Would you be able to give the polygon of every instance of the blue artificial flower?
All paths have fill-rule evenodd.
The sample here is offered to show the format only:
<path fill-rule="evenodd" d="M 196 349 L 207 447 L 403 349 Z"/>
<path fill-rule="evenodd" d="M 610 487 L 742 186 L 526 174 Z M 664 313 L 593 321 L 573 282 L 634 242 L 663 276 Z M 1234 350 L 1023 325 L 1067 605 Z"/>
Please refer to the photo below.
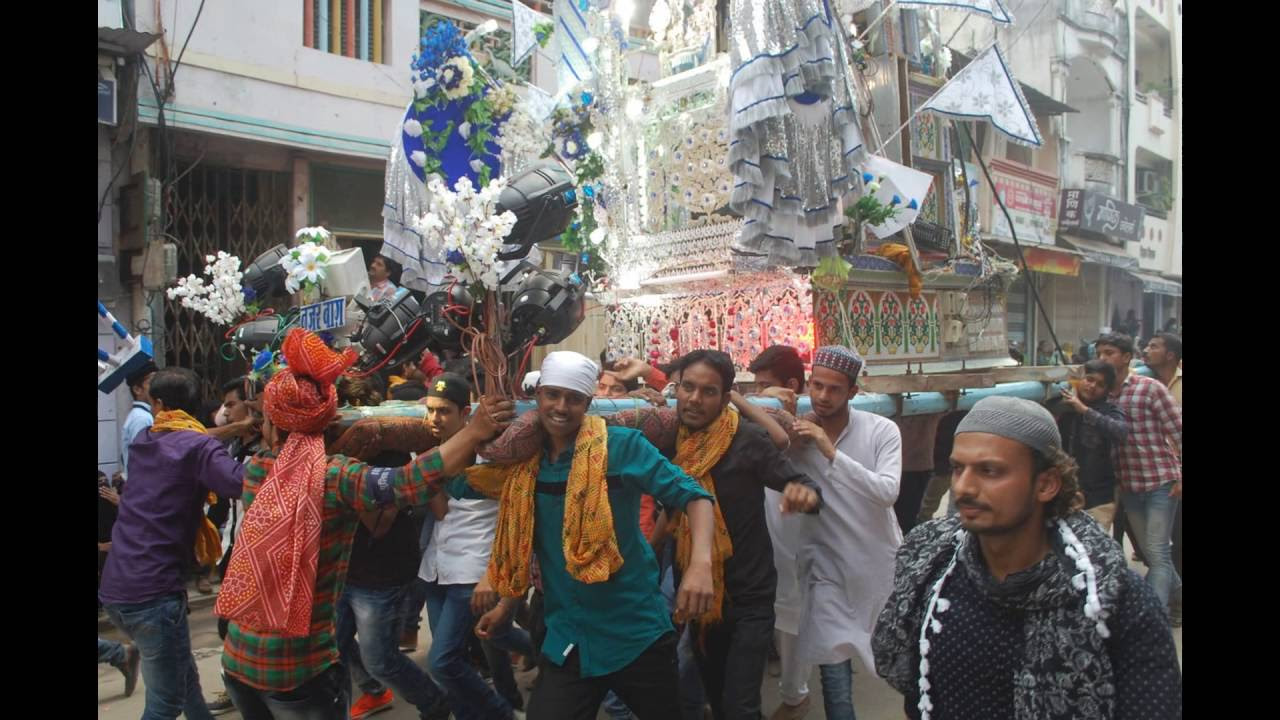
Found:
<path fill-rule="evenodd" d="M 908 208 L 913 210 L 918 209 L 919 206 L 917 200 L 913 198 L 908 204 Z"/>
<path fill-rule="evenodd" d="M 864 183 L 869 183 L 875 178 L 872 174 L 864 172 L 862 178 Z"/>
<path fill-rule="evenodd" d="M 242 293 L 246 302 L 252 302 L 256 298 L 257 294 L 255 290 L 250 286 L 245 285 L 242 289 Z"/>
<path fill-rule="evenodd" d="M 574 221 L 571 226 L 573 230 L 578 230 L 580 227 L 580 222 Z"/>
<path fill-rule="evenodd" d="M 446 261 L 455 265 L 462 265 L 465 261 L 465 257 L 461 251 L 455 249 L 449 251 L 446 255 Z"/>
<path fill-rule="evenodd" d="M 581 11 L 587 11 L 589 6 L 589 0 L 578 0 L 578 6 Z"/>
<path fill-rule="evenodd" d="M 446 65 L 440 72 L 439 76 L 441 86 L 446 90 L 454 90 L 459 86 L 462 80 L 462 73 L 456 66 L 450 65 Z"/>
<path fill-rule="evenodd" d="M 593 101 L 593 94 L 587 91 L 582 92 L 580 97 L 582 105 L 589 106 Z"/>
<path fill-rule="evenodd" d="M 585 252 L 581 254 L 581 261 L 585 263 L 589 262 L 589 254 Z"/>
<path fill-rule="evenodd" d="M 273 352 L 269 350 L 262 350 L 255 358 L 253 362 L 253 370 L 256 372 L 260 372 L 267 368 L 272 363 L 274 356 Z"/>
<path fill-rule="evenodd" d="M 890 205 L 895 206 L 901 203 L 901 198 L 896 194 L 892 197 Z"/>
<path fill-rule="evenodd" d="M 595 189 L 593 185 L 586 185 L 582 190 L 584 196 L 593 200 L 595 196 Z"/>
<path fill-rule="evenodd" d="M 452 22 L 442 20 L 429 27 L 421 39 L 422 52 L 411 62 L 411 69 L 432 72 L 451 58 L 461 55 L 469 55 L 464 36 Z"/>

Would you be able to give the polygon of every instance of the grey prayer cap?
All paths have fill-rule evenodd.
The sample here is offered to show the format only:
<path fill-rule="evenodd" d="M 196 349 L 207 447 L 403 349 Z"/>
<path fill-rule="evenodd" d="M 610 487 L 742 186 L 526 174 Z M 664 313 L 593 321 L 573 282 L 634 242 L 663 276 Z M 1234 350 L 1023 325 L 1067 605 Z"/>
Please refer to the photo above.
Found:
<path fill-rule="evenodd" d="M 956 430 L 956 435 L 969 432 L 992 434 L 1014 440 L 1046 455 L 1051 448 L 1061 449 L 1061 437 L 1055 421 L 1049 411 L 1040 404 L 1020 398 L 995 396 L 982 399 L 975 404 L 973 408 L 961 421 Z"/>

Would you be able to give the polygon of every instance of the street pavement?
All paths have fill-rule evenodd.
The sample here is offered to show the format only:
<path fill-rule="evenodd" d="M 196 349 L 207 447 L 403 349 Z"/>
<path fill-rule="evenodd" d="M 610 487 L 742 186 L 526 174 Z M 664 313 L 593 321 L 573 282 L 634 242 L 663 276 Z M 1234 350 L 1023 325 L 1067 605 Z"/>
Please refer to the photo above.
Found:
<path fill-rule="evenodd" d="M 193 649 L 206 699 L 211 699 L 222 687 L 220 668 L 221 643 L 217 634 L 217 621 L 213 613 L 214 595 L 199 595 L 192 586 L 189 593 L 192 610 L 189 619 Z M 855 658 L 854 701 L 857 716 L 863 720 L 901 720 L 904 716 L 901 697 L 870 669 L 864 667 Z M 102 720 L 134 720 L 141 716 L 145 702 L 145 680 L 140 678 L 133 697 L 123 697 L 124 680 L 120 672 L 109 665 L 98 664 L 98 717 Z M 822 720 L 826 717 L 822 705 L 821 684 L 816 666 L 809 679 L 810 707 L 806 720 Z M 373 716 L 380 720 L 417 720 L 416 709 L 397 698 L 392 708 Z M 763 686 L 763 710 L 767 718 L 780 703 L 777 678 L 766 675 Z M 415 662 L 424 667 L 431 638 L 424 614 L 418 650 L 408 656 Z M 123 642 L 128 639 L 100 615 L 99 637 Z M 525 673 L 517 672 L 517 680 L 526 696 L 536 672 Z M 1182 656 L 1182 628 L 1175 628 L 1173 632 L 1180 663 Z M 242 716 L 233 710 L 220 717 L 237 720 Z M 1142 575 L 1145 567 L 1131 561 L 1131 565 Z M 1132 551 L 1126 538 L 1125 552 L 1128 557 Z M 598 720 L 609 720 L 602 711 Z"/>

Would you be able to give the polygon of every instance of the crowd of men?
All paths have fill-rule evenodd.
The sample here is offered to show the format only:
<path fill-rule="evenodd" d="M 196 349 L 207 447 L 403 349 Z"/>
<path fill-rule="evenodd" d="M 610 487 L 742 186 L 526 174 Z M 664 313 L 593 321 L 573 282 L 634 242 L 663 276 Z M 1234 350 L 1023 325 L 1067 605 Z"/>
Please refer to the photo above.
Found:
<path fill-rule="evenodd" d="M 100 603 L 130 644 L 99 640 L 99 660 L 121 669 L 130 695 L 141 673 L 146 691 L 145 718 L 206 718 L 235 707 L 244 718 L 365 718 L 401 698 L 424 718 L 560 720 L 609 716 L 651 719 L 803 718 L 812 707 L 806 680 L 817 665 L 826 718 L 854 719 L 853 657 L 901 692 L 910 718 L 1181 718 L 1181 672 L 1169 623 L 1181 623 L 1181 338 L 1159 333 L 1144 350 L 1151 378 L 1130 370 L 1137 349 L 1126 335 L 1104 335 L 1076 384 L 1051 405 L 995 396 L 931 425 L 926 467 L 941 453 L 946 469 L 904 471 L 906 423 L 852 408 L 864 362 L 852 349 L 828 345 L 813 352 L 810 373 L 794 347 L 770 347 L 749 366 L 760 394 L 780 400 L 781 410 L 750 402 L 737 391 L 734 363 L 722 351 L 696 350 L 659 369 L 634 358 L 592 360 L 574 352 L 552 352 L 527 382 L 537 408 L 517 417 L 511 400 L 478 395 L 469 361 L 441 364 L 428 354 L 383 378 L 350 376 L 353 359 L 304 330 L 291 330 L 280 349 L 287 365 L 263 386 L 242 378 L 227 385 L 215 412 L 202 405 L 201 381 L 191 370 L 149 368 L 129 379 L 135 403 L 124 425 L 122 485 L 98 481 L 114 523 L 104 541 L 100 508 Z M 221 578 L 215 609 L 223 638 L 222 693 L 206 701 L 190 646 L 186 582 Z M 426 418 L 369 418 L 339 428 L 338 407 L 379 405 L 389 398 L 426 404 Z M 761 707 L 766 667 L 777 653 L 781 706 Z M 513 677 L 513 655 L 538 669 L 527 705 Z M 594 397 L 651 400 L 606 416 L 589 414 Z M 411 659 L 424 606 L 432 640 L 425 668 Z M 1144 582 L 1116 542 L 1127 531 L 1149 569 Z M 948 488 L 951 512 L 932 520 Z M 911 493 L 904 490 L 908 472 L 921 473 Z"/>

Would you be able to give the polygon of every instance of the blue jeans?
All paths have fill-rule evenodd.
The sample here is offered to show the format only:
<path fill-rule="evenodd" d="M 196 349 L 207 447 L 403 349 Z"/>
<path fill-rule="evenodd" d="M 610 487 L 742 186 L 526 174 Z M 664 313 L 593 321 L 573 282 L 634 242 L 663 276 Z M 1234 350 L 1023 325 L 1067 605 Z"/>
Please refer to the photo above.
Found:
<path fill-rule="evenodd" d="M 428 660 L 430 673 L 446 692 L 451 710 L 457 720 L 509 720 L 513 714 L 511 705 L 485 682 L 471 664 L 467 651 L 468 634 L 472 632 L 476 620 L 471 612 L 470 603 L 474 585 L 465 584 L 447 585 L 427 583 L 427 607 L 432 639 Z"/>
<path fill-rule="evenodd" d="M 1181 587 L 1181 579 L 1173 567 L 1171 551 L 1171 534 L 1178 500 L 1169 496 L 1173 484 L 1166 484 L 1149 492 L 1130 492 L 1122 489 L 1120 496 L 1130 526 L 1140 545 L 1140 550 L 1150 568 L 1145 579 L 1159 597 L 1162 607 L 1167 607 L 1171 592 Z"/>
<path fill-rule="evenodd" d="M 197 667 L 191 649 L 185 594 L 174 593 L 139 604 L 106 604 L 105 608 L 112 623 L 129 636 L 141 654 L 141 672 L 146 688 L 146 701 L 141 720 L 170 720 L 183 713 L 188 720 L 206 720 L 212 718 L 202 694 Z"/>
<path fill-rule="evenodd" d="M 612 720 L 630 720 L 634 717 L 631 711 L 626 705 L 613 691 L 609 691 L 601 707 L 605 710 L 606 715 Z"/>
<path fill-rule="evenodd" d="M 852 677 L 852 663 L 850 659 L 838 663 L 819 666 L 823 691 L 825 715 L 828 720 L 856 720 L 852 701 L 853 684 Z"/>
<path fill-rule="evenodd" d="M 350 665 L 352 674 L 363 689 L 377 690 L 367 681 L 370 676 L 393 690 L 422 713 L 431 712 L 441 700 L 442 692 L 425 672 L 398 650 L 402 602 L 405 591 L 404 587 L 380 589 L 364 588 L 348 584 L 338 602 L 335 632 L 338 647 L 344 663 Z M 354 637 L 357 633 L 360 639 L 358 645 Z"/>
<path fill-rule="evenodd" d="M 106 663 L 116 666 L 122 665 L 126 659 L 126 653 L 122 644 L 98 637 L 98 663 Z"/>
<path fill-rule="evenodd" d="M 679 702 L 682 720 L 702 720 L 706 696 L 693 648 L 693 630 L 687 624 L 681 631 L 677 647 Z M 674 613 L 676 602 L 676 591 L 674 573 L 674 540 L 669 540 L 664 546 L 659 559 L 661 570 L 660 588 L 667 601 L 669 610 Z"/>
<path fill-rule="evenodd" d="M 490 668 L 495 690 L 515 708 L 523 708 L 523 698 L 516 683 L 510 660 L 510 653 L 514 652 L 529 657 L 533 656 L 532 643 L 528 632 L 509 623 L 505 629 L 498 631 L 487 640 L 482 640 L 481 645 Z"/>

